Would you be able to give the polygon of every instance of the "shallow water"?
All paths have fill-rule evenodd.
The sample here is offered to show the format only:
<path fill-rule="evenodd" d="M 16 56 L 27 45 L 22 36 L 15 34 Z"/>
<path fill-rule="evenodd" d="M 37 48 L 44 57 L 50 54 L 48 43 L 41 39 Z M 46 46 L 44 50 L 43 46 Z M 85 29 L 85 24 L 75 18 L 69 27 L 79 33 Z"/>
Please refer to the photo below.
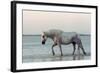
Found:
<path fill-rule="evenodd" d="M 91 56 L 91 52 L 90 41 L 90 37 L 89 35 L 81 36 L 80 37 L 82 41 L 83 45 L 84 48 L 87 54 L 85 55 L 84 56 L 82 50 L 80 50 L 80 54 L 79 55 L 77 49 L 76 48 L 75 55 L 72 55 L 73 49 L 73 48 L 72 44 L 68 45 L 62 45 L 63 56 L 61 56 L 60 50 L 58 46 L 56 46 L 54 47 L 55 55 L 56 56 L 53 56 L 51 47 L 53 43 L 54 42 L 50 39 L 47 40 L 45 45 L 42 45 L 41 42 L 41 37 L 38 35 L 23 35 L 23 45 L 22 43 L 23 50 L 22 57 L 23 55 L 22 59 L 23 63 L 35 62 L 39 62 L 52 61 L 63 61 L 78 60 L 89 60 Z"/>

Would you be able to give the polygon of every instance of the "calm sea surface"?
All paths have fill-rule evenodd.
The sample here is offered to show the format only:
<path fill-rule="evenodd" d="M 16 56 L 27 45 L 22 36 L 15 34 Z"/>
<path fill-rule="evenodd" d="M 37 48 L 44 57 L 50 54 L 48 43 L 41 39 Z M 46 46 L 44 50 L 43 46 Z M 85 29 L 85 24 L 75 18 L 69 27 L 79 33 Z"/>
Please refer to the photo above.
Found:
<path fill-rule="evenodd" d="M 22 46 L 23 48 L 23 52 L 22 54 L 23 58 L 22 56 L 23 60 L 22 58 L 23 63 L 35 62 L 39 62 L 52 61 L 64 61 L 79 60 L 87 60 L 91 59 L 91 48 L 90 37 L 91 36 L 87 35 L 80 36 L 81 40 L 82 40 L 83 46 L 87 54 L 87 55 L 84 56 L 82 50 L 79 50 L 82 52 L 80 52 L 81 54 L 79 55 L 77 50 L 76 48 L 75 55 L 72 55 L 73 49 L 73 48 L 72 44 L 68 45 L 62 45 L 63 55 L 65 56 L 59 56 L 61 55 L 60 50 L 58 46 L 54 47 L 54 50 L 56 55 L 54 56 L 52 55 L 52 51 L 51 47 L 53 43 L 53 42 L 52 40 L 48 38 L 45 45 L 42 45 L 41 42 L 41 37 L 37 35 L 23 35 L 23 42 Z"/>

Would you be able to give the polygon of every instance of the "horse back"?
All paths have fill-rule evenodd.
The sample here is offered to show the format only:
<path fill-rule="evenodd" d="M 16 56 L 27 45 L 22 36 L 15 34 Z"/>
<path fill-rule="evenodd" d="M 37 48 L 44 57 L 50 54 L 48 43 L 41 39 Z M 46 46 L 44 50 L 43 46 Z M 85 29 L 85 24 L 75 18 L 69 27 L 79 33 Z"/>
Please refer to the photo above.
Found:
<path fill-rule="evenodd" d="M 69 44 L 74 41 L 71 39 L 76 38 L 77 38 L 77 35 L 79 35 L 75 32 L 64 32 L 63 34 L 62 32 L 61 39 L 61 43 L 64 44 Z"/>

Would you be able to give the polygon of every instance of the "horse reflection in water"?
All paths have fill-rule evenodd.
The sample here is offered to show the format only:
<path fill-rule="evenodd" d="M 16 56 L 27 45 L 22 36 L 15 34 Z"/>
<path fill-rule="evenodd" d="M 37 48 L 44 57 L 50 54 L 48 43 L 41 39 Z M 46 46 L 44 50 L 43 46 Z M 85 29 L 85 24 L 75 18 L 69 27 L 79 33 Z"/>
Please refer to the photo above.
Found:
<path fill-rule="evenodd" d="M 55 53 L 53 47 L 57 46 L 58 45 L 60 49 L 61 55 L 62 57 L 63 55 L 62 49 L 61 45 L 65 45 L 72 44 L 73 45 L 73 49 L 74 49 L 72 54 L 74 55 L 76 48 L 76 44 L 78 47 L 78 52 L 80 52 L 80 47 L 85 55 L 86 53 L 83 47 L 81 40 L 79 36 L 76 32 L 64 32 L 61 30 L 53 29 L 51 30 L 50 30 L 43 32 L 41 36 L 42 44 L 44 45 L 47 39 L 48 38 L 52 39 L 54 43 L 52 46 L 52 49 L 51 47 L 53 55 L 55 55 Z"/>

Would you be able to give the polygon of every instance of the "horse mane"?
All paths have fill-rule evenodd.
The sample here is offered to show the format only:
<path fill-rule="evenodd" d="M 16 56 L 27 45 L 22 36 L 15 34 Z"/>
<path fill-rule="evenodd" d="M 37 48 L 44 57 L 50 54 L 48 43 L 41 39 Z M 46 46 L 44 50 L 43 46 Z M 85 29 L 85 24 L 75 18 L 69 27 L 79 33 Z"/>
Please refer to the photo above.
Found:
<path fill-rule="evenodd" d="M 57 36 L 61 35 L 63 31 L 61 30 L 56 29 L 52 29 L 47 31 L 46 31 L 43 33 L 47 36 Z"/>

